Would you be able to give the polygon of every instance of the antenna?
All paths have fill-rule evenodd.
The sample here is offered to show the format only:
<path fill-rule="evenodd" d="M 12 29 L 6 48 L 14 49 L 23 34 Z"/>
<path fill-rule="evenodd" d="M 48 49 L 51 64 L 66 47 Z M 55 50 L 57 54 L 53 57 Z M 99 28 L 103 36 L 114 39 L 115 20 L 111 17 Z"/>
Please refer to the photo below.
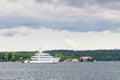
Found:
<path fill-rule="evenodd" d="M 43 52 L 41 46 L 39 49 L 40 54 L 41 53 Z"/>

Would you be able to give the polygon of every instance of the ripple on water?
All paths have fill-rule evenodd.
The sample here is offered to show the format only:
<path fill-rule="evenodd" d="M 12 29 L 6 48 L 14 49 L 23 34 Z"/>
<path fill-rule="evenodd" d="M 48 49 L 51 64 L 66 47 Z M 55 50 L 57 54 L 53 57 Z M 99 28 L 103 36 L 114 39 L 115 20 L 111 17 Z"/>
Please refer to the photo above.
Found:
<path fill-rule="evenodd" d="M 119 65 L 120 67 L 120 62 L 114 62 L 110 61 L 112 62 L 99 62 L 91 63 L 93 62 L 81 63 L 66 63 L 50 64 L 30 64 L 14 63 L 10 62 L 8 63 L 6 62 L 0 63 L 0 80 L 120 80 L 120 69 Z"/>

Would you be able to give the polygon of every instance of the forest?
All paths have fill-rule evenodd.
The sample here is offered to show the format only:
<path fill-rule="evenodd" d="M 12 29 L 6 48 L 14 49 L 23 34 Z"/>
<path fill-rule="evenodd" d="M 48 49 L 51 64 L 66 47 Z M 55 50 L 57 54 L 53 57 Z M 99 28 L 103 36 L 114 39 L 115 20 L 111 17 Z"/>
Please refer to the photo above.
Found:
<path fill-rule="evenodd" d="M 35 51 L 22 51 L 20 52 L 0 52 L 0 62 L 9 62 L 7 61 L 12 62 L 17 62 L 15 61 L 19 62 L 23 62 L 22 61 L 30 59 L 30 57 L 36 53 Z"/>
<path fill-rule="evenodd" d="M 47 53 L 48 53 L 53 56 L 55 57 L 59 57 L 61 58 L 60 61 L 64 61 L 66 59 L 74 59 L 74 58 L 78 59 L 83 56 L 87 56 L 91 57 L 97 61 L 119 61 L 120 59 L 120 49 L 116 49 L 112 50 L 49 50 L 43 51 Z M 38 52 L 36 51 L 20 51 L 18 52 L 0 52 L 0 62 L 14 62 L 18 61 L 16 62 L 21 62 L 25 60 L 29 60 L 31 56 L 32 56 Z"/>
<path fill-rule="evenodd" d="M 61 57 L 61 61 L 62 61 L 66 60 L 64 59 L 73 58 L 71 59 L 76 58 L 78 59 L 83 56 L 87 56 L 91 57 L 96 60 L 99 61 L 119 61 L 120 59 L 120 49 L 115 49 L 113 50 L 75 50 L 77 51 L 73 50 L 56 50 L 44 51 L 48 53 L 49 53 L 54 56 L 59 57 Z"/>

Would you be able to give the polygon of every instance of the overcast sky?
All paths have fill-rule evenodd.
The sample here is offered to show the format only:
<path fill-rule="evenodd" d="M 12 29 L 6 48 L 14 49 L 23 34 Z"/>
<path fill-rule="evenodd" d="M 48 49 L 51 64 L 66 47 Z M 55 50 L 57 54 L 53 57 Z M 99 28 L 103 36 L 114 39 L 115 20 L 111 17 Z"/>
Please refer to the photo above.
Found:
<path fill-rule="evenodd" d="M 110 49 L 120 49 L 120 0 L 0 0 L 0 51 L 21 51 L 38 50 L 41 46 L 44 50 L 53 49 L 68 49 L 79 50 Z"/>

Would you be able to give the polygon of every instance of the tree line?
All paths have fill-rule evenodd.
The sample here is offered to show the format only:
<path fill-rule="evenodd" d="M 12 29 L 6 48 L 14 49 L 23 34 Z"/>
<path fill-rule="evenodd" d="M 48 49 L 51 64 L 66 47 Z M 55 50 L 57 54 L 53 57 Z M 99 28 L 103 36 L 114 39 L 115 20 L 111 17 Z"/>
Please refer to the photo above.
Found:
<path fill-rule="evenodd" d="M 34 52 L 30 52 L 24 51 L 26 52 L 0 52 L 0 62 L 6 62 L 10 61 L 13 62 L 18 61 L 19 62 L 23 61 L 27 59 L 31 59 L 29 58 L 37 52 L 32 51 Z"/>
<path fill-rule="evenodd" d="M 74 59 L 74 58 L 78 59 L 83 56 L 89 56 L 98 61 L 113 61 L 111 60 L 116 61 L 120 61 L 120 52 L 119 48 L 118 50 L 114 49 L 116 50 L 76 50 L 78 51 L 72 50 L 53 50 L 43 51 L 47 53 L 48 53 L 53 56 L 56 57 L 60 57 L 60 61 L 64 61 L 66 59 Z M 10 62 L 20 61 L 20 62 L 25 60 L 29 60 L 31 57 L 32 56 L 35 54 L 36 54 L 37 51 L 22 51 L 20 52 L 0 52 L 0 62 L 5 62 L 12 61 Z"/>
<path fill-rule="evenodd" d="M 111 60 L 115 61 L 119 61 L 120 59 L 120 50 L 119 49 L 116 49 L 112 50 L 76 50 L 78 51 L 72 50 L 55 50 L 45 51 L 47 52 L 54 56 L 61 57 L 61 61 L 63 61 L 68 58 L 73 58 L 71 59 L 77 58 L 78 59 L 83 56 L 89 56 L 98 61 L 113 61 Z"/>

